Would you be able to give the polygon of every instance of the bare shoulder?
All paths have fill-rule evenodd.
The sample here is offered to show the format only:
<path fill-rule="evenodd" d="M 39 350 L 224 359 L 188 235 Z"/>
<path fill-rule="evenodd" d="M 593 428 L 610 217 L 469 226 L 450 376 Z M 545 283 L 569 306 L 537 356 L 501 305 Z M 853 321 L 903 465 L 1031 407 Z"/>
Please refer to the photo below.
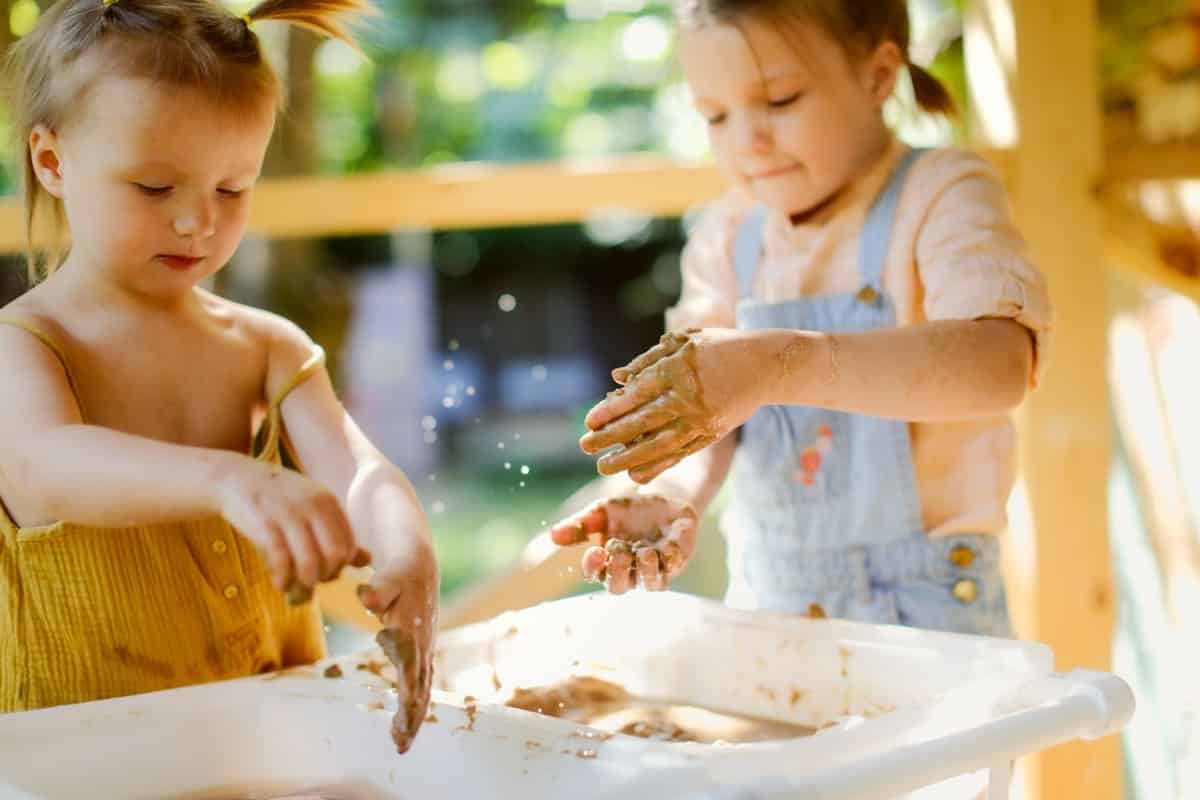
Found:
<path fill-rule="evenodd" d="M 265 357 L 267 373 L 265 380 L 268 396 L 273 396 L 320 350 L 303 329 L 283 316 L 258 308 L 239 303 L 204 292 L 203 300 L 210 315 L 227 323 L 239 336 L 252 343 Z"/>
<path fill-rule="evenodd" d="M 11 324 L 0 324 L 0 363 L 11 364 L 10 358 L 21 358 L 27 361 L 32 357 L 36 360 L 46 361 L 61 372 L 61 365 L 51 346 L 36 334 L 40 333 L 55 343 L 65 341 L 68 336 L 66 328 L 52 310 L 36 288 L 0 308 L 0 320 Z"/>
<path fill-rule="evenodd" d="M 0 309 L 0 318 L 17 324 L 0 324 L 0 363 L 6 376 L 13 376 L 13 380 L 0 380 L 0 406 L 7 411 L 0 418 L 0 431 L 12 435 L 37 431 L 54 425 L 76 423 L 81 419 L 78 401 L 72 388 L 66 368 L 55 349 L 67 336 L 65 328 L 31 292 Z M 12 440 L 0 432 L 0 439 Z"/>

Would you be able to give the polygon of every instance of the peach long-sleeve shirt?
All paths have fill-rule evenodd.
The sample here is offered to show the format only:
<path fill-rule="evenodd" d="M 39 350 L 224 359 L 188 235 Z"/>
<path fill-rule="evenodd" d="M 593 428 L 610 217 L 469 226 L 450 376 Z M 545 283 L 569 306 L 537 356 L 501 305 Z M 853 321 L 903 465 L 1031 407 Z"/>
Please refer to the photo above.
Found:
<path fill-rule="evenodd" d="M 1036 349 L 1032 386 L 1045 367 L 1052 329 L 1052 313 L 1045 279 L 1031 261 L 1024 241 L 1011 220 L 1006 193 L 992 165 L 969 151 L 949 148 L 924 152 L 912 167 L 901 193 L 882 285 L 895 307 L 899 326 L 931 321 L 1012 318 L 1030 330 Z M 1015 430 L 1009 417 L 909 425 L 915 471 L 926 531 L 935 536 L 962 533 L 999 533 L 1006 525 L 1006 504 L 1016 476 Z M 755 279 L 754 300 L 777 303 L 805 296 L 856 291 L 861 285 L 858 269 L 859 238 L 869 207 L 908 148 L 894 140 L 883 158 L 816 218 L 795 226 L 785 215 L 772 213 L 765 226 L 763 258 Z M 735 190 L 711 205 L 692 232 L 682 258 L 683 288 L 679 303 L 667 312 L 667 329 L 694 327 L 735 327 L 739 289 L 733 262 L 733 242 L 752 201 Z"/>

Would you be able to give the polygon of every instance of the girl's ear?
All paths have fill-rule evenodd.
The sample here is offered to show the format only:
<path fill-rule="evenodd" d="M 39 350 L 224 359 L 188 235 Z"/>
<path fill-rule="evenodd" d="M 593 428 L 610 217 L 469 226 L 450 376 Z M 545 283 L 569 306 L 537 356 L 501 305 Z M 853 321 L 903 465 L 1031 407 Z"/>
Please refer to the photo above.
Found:
<path fill-rule="evenodd" d="M 862 77 L 864 87 L 878 106 L 882 106 L 893 94 L 901 71 L 906 63 L 906 58 L 898 45 L 891 41 L 885 41 L 864 59 Z"/>
<path fill-rule="evenodd" d="M 60 155 L 60 141 L 55 132 L 43 124 L 38 123 L 30 132 L 28 143 L 29 156 L 34 173 L 42 187 L 53 196 L 62 199 L 62 163 Z"/>

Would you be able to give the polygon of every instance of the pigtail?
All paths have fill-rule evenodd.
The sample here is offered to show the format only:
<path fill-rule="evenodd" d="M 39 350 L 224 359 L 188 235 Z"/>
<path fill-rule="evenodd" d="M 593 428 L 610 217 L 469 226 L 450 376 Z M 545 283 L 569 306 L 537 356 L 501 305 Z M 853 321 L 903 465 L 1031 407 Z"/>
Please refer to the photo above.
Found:
<path fill-rule="evenodd" d="M 958 111 L 956 102 L 943 82 L 921 66 L 911 63 L 908 67 L 915 98 L 920 108 L 928 113 L 939 114 L 949 117 L 957 117 Z"/>
<path fill-rule="evenodd" d="M 367 0 L 263 0 L 243 17 L 247 24 L 265 20 L 275 20 L 303 27 L 320 35 L 341 40 L 356 50 L 361 50 L 355 36 L 346 29 L 345 22 L 347 17 L 365 16 L 377 14 L 377 9 Z"/>

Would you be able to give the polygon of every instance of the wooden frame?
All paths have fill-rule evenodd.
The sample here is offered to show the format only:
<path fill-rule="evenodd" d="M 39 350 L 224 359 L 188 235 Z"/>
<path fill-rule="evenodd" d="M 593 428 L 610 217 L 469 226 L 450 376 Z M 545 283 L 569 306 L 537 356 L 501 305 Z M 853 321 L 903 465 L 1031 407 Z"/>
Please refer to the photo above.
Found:
<path fill-rule="evenodd" d="M 612 210 L 660 217 L 677 216 L 718 195 L 727 184 L 715 167 L 682 165 L 653 156 L 625 156 L 602 160 L 507 165 L 461 164 L 421 171 L 386 171 L 363 175 L 266 179 L 257 188 L 248 231 L 267 238 L 309 237 L 384 233 L 405 229 L 438 230 L 575 223 Z M 1136 273 L 1140 278 L 1200 299 L 1200 279 L 1181 275 L 1159 260 L 1152 245 L 1152 226 L 1138 224 L 1129 207 L 1109 202 L 1106 238 L 1113 266 Z M 1113 187 L 1127 181 L 1155 180 L 1185 175 L 1200 178 L 1200 146 L 1180 145 L 1161 150 L 1144 146 L 1113 153 L 1103 186 Z M 0 198 L 0 254 L 21 253 L 26 245 L 21 200 L 12 196 Z M 981 153 L 996 164 L 1011 185 L 1014 172 L 1012 151 L 985 148 Z"/>

